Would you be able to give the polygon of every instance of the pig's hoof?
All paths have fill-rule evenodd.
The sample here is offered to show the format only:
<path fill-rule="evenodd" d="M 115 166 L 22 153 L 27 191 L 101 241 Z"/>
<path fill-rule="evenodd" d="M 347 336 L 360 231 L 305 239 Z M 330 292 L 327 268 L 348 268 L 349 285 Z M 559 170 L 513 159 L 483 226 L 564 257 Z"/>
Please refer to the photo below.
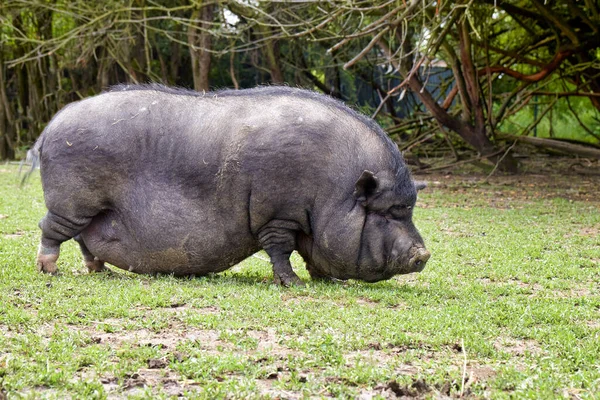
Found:
<path fill-rule="evenodd" d="M 54 275 L 58 274 L 58 269 L 56 264 L 57 258 L 58 260 L 58 255 L 50 254 L 45 255 L 39 254 L 37 258 L 37 267 L 38 271 L 49 274 Z"/>
<path fill-rule="evenodd" d="M 294 275 L 283 274 L 281 275 L 276 274 L 274 277 L 274 280 L 276 284 L 281 285 L 286 287 L 295 286 L 301 287 L 305 286 L 305 284 L 299 277 L 294 274 Z"/>
<path fill-rule="evenodd" d="M 93 259 L 95 260 L 88 261 L 84 261 L 84 263 L 90 273 L 97 273 L 102 272 L 109 271 L 105 266 L 103 261 L 98 259 Z"/>

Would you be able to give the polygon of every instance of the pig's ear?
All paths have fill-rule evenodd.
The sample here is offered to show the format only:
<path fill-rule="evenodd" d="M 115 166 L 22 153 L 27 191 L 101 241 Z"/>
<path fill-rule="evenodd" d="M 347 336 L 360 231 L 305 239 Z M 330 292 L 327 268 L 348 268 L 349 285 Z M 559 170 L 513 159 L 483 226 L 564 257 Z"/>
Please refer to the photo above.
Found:
<path fill-rule="evenodd" d="M 414 181 L 414 184 L 417 191 L 419 191 L 426 188 L 427 186 L 427 182 L 423 181 Z"/>
<path fill-rule="evenodd" d="M 379 181 L 372 171 L 365 170 L 355 184 L 355 189 L 353 194 L 356 200 L 364 204 L 372 195 L 378 193 L 379 185 Z"/>

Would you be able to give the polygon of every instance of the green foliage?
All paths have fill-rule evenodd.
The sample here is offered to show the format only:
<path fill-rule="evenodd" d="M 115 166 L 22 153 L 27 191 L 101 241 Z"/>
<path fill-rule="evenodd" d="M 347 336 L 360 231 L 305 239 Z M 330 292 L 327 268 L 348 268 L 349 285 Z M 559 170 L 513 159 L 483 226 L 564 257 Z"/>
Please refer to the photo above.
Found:
<path fill-rule="evenodd" d="M 530 134 L 540 137 L 561 139 L 600 145 L 600 112 L 593 107 L 589 98 L 585 97 L 557 97 L 550 95 L 533 96 L 533 101 L 516 113 L 505 118 L 499 126 L 500 130 L 510 134 L 514 134 L 529 129 Z M 542 86 L 542 90 L 558 93 L 562 92 L 575 91 L 574 85 L 552 81 Z M 548 107 L 552 108 L 546 113 Z M 540 119 L 536 125 L 536 119 Z"/>
<path fill-rule="evenodd" d="M 171 85 L 220 89 L 235 86 L 243 88 L 272 83 L 306 87 L 336 96 L 369 115 L 379 108 L 377 121 L 394 133 L 402 130 L 403 140 L 411 141 L 421 134 L 436 138 L 436 148 L 443 147 L 443 135 L 429 134 L 443 124 L 469 143 L 484 143 L 493 131 L 503 130 L 515 134 L 526 134 L 532 104 L 530 88 L 560 92 L 566 84 L 573 93 L 598 92 L 597 62 L 600 58 L 597 46 L 598 5 L 593 2 L 545 2 L 540 8 L 527 1 L 491 3 L 487 2 L 426 1 L 413 8 L 414 2 L 369 3 L 350 1 L 341 6 L 333 2 L 194 2 L 174 0 L 124 2 L 116 0 L 93 2 L 81 0 L 6 0 L 0 3 L 0 70 L 6 107 L 0 114 L 0 158 L 14 158 L 34 142 L 53 115 L 67 103 L 96 94 L 116 83 L 160 82 Z M 571 102 L 592 134 L 566 114 L 562 99 L 556 103 L 551 123 L 545 115 L 537 129 L 538 134 L 595 143 L 598 129 L 597 114 L 598 104 L 572 97 Z M 417 65 L 421 66 L 414 70 L 438 104 L 442 104 L 457 81 L 470 86 L 434 118 L 423 118 L 435 108 L 430 103 L 427 107 L 417 91 L 407 90 L 407 72 Z M 211 55 L 211 61 L 194 62 L 191 52 L 202 49 Z M 567 48 L 574 51 L 554 66 L 554 58 Z M 380 100 L 392 91 L 391 102 L 380 108 Z M 472 108 L 475 103 L 484 115 L 476 121 Z M 548 69 L 549 74 L 527 79 L 520 75 L 534 75 Z M 207 7 L 211 9 L 207 22 L 201 15 Z M 489 75 L 481 71 L 489 66 L 495 71 Z M 532 78 L 536 85 L 523 85 Z M 479 79 L 465 79 L 475 73 Z M 431 71 L 444 72 L 436 77 Z M 464 58 L 468 53 L 472 63 Z"/>
<path fill-rule="evenodd" d="M 570 180 L 571 190 L 544 192 L 536 185 L 450 183 L 447 187 L 434 184 L 420 195 L 414 219 L 433 255 L 425 271 L 374 284 L 353 281 L 334 284 L 310 282 L 300 257 L 294 254 L 293 263 L 308 287 L 283 289 L 271 283 L 272 273 L 264 252 L 223 273 L 196 279 L 134 275 L 117 269 L 108 274 L 84 274 L 76 244 L 64 243 L 60 261 L 61 275 L 54 277 L 38 274 L 34 266 L 39 234 L 36 224 L 45 212 L 38 174 L 21 189 L 14 165 L 0 167 L 0 389 L 11 397 L 46 398 L 101 398 L 112 397 L 167 398 L 179 395 L 196 398 L 323 397 L 355 398 L 362 394 L 377 395 L 388 389 L 390 380 L 409 390 L 420 379 L 427 383 L 426 397 L 441 392 L 459 397 L 462 388 L 477 398 L 551 398 L 569 396 L 593 399 L 600 390 L 600 297 L 597 289 L 600 284 L 600 215 L 596 196 L 572 201 L 580 182 Z M 464 356 L 469 380 L 463 383 Z"/>

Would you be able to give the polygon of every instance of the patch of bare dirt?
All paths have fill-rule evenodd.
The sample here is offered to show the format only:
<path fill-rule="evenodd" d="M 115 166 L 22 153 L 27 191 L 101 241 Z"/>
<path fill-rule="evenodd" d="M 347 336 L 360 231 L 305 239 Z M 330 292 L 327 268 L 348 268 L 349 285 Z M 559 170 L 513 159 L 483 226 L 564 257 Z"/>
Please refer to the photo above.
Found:
<path fill-rule="evenodd" d="M 34 399 L 39 398 L 59 398 L 57 390 L 48 386 L 42 385 L 38 385 L 40 386 L 35 386 L 31 388 L 28 388 L 18 393 L 23 398 L 30 398 Z M 2 398 L 2 394 L 0 392 L 0 400 L 8 399 L 8 396 Z"/>
<path fill-rule="evenodd" d="M 555 290 L 551 293 L 553 293 L 553 297 L 560 298 L 579 298 L 592 296 L 594 293 L 588 288 L 572 288 L 567 290 Z"/>
<path fill-rule="evenodd" d="M 393 399 L 428 399 L 432 398 L 439 399 L 464 398 L 472 398 L 470 387 L 472 382 L 468 376 L 464 382 L 452 381 L 448 381 L 442 384 L 431 385 L 422 379 L 413 379 L 411 383 L 407 384 L 401 384 L 394 379 L 386 384 L 381 384 L 372 389 L 366 389 L 362 390 L 358 398 L 361 400 L 370 400 L 374 398 Z"/>
<path fill-rule="evenodd" d="M 430 282 L 419 280 L 419 276 L 418 273 L 409 273 L 411 274 L 398 275 L 392 278 L 396 280 L 400 284 L 408 286 L 417 286 L 421 287 L 426 288 L 430 286 Z"/>
<path fill-rule="evenodd" d="M 15 336 L 15 332 L 13 330 L 12 331 L 8 325 L 5 325 L 0 323 L 0 335 L 1 335 L 6 338 L 11 338 Z"/>
<path fill-rule="evenodd" d="M 155 393 L 159 392 L 169 396 L 183 397 L 185 391 L 192 391 L 200 386 L 192 381 L 183 379 L 177 374 L 167 368 L 162 368 L 142 368 L 133 373 L 126 375 L 124 379 L 120 380 L 116 377 L 112 376 L 98 376 L 94 371 L 82 370 L 71 380 L 74 382 L 84 380 L 91 380 L 98 379 L 103 386 L 107 394 L 109 399 L 120 399 L 132 396 L 143 396 L 146 390 L 150 389 Z"/>
<path fill-rule="evenodd" d="M 529 296 L 549 298 L 579 298 L 592 296 L 595 292 L 591 289 L 587 287 L 576 287 L 562 290 L 558 289 L 547 289 L 537 283 L 529 283 L 514 279 L 510 279 L 506 281 L 495 281 L 488 278 L 477 278 L 477 281 L 487 286 L 497 285 L 498 286 L 506 286 L 513 285 L 526 290 L 530 291 Z"/>
<path fill-rule="evenodd" d="M 295 293 L 283 293 L 280 297 L 281 301 L 290 307 L 313 307 L 317 308 L 322 307 L 336 306 L 342 309 L 352 306 L 350 302 L 346 300 L 339 300 L 320 298 L 313 298 L 306 295 L 299 295 Z"/>
<path fill-rule="evenodd" d="M 174 302 L 169 306 L 158 309 L 162 313 L 184 314 L 187 312 L 192 312 L 195 314 L 207 315 L 212 314 L 219 314 L 221 311 L 220 307 L 214 306 L 195 307 L 185 303 Z M 148 307 L 147 310 L 157 310 L 154 308 Z M 144 309 L 143 307 L 139 309 Z"/>
<path fill-rule="evenodd" d="M 543 286 L 537 283 L 531 283 L 525 282 L 515 279 L 509 279 L 505 281 L 496 281 L 489 278 L 477 278 L 476 280 L 482 284 L 488 286 L 499 286 L 497 287 L 506 286 L 514 286 L 531 291 L 532 295 L 536 293 L 544 290 Z"/>
<path fill-rule="evenodd" d="M 168 329 L 157 331 L 150 330 L 145 328 L 132 330 L 122 329 L 126 321 L 107 319 L 89 327 L 81 326 L 69 326 L 71 330 L 85 333 L 90 337 L 92 342 L 98 344 L 102 343 L 117 346 L 128 344 L 135 346 L 150 346 L 168 350 L 173 354 L 179 344 L 185 342 L 193 342 L 208 354 L 219 354 L 224 350 L 233 350 L 235 343 L 221 339 L 221 332 L 217 330 L 203 329 L 188 326 L 181 322 L 174 321 L 170 324 Z M 258 354 L 267 354 L 282 358 L 296 354 L 297 352 L 281 344 L 281 339 L 273 329 L 265 330 L 247 330 L 242 333 L 256 340 L 257 348 L 244 352 L 249 355 Z M 111 325 L 111 332 L 107 332 L 100 328 L 105 324 Z"/>
<path fill-rule="evenodd" d="M 376 398 L 388 400 L 399 398 L 388 385 L 379 385 L 374 388 L 365 389 L 361 390 L 357 400 L 370 400 Z"/>
<path fill-rule="evenodd" d="M 591 328 L 594 329 L 600 329 L 600 321 L 598 320 L 593 320 L 589 321 L 586 321 L 586 325 Z"/>
<path fill-rule="evenodd" d="M 275 357 L 284 358 L 290 355 L 297 354 L 297 352 L 288 348 L 288 347 L 281 345 L 281 339 L 277 335 L 274 329 L 268 329 L 264 331 L 260 330 L 254 330 L 246 331 L 245 334 L 257 340 L 258 344 L 255 352 L 268 354 Z"/>
<path fill-rule="evenodd" d="M 532 292 L 536 292 L 544 290 L 543 286 L 539 284 L 535 283 L 531 283 L 525 282 L 515 279 L 510 279 L 506 282 L 509 284 L 514 285 L 520 288 L 531 290 Z"/>
<path fill-rule="evenodd" d="M 375 307 L 379 305 L 381 303 L 380 302 L 367 298 L 363 298 L 357 298 L 356 300 L 356 304 L 362 306 L 371 307 Z"/>
<path fill-rule="evenodd" d="M 486 365 L 468 365 L 467 371 L 468 371 L 473 380 L 482 381 L 486 381 L 496 376 L 497 374 L 496 370 L 490 366 Z"/>
<path fill-rule="evenodd" d="M 385 348 L 376 344 L 372 344 L 369 349 L 350 352 L 345 355 L 347 366 L 355 365 L 358 360 L 377 366 L 393 364 L 399 354 L 414 348 L 405 346 L 396 347 L 392 346 Z M 418 357 L 421 363 L 428 364 L 438 359 L 450 357 L 453 360 L 451 369 L 455 371 L 462 371 L 464 367 L 464 355 L 462 346 L 458 343 L 441 350 L 435 350 L 427 346 L 419 346 L 420 349 L 425 350 L 423 354 Z M 467 361 L 465 372 L 467 387 L 476 382 L 484 382 L 496 376 L 497 372 L 492 366 L 475 363 Z M 408 376 L 415 377 L 424 373 L 432 373 L 435 371 L 426 369 L 419 365 L 414 365 L 410 363 L 405 363 L 399 364 L 395 363 L 394 371 L 397 376 Z M 379 387 L 372 391 L 362 391 L 365 396 L 369 393 L 374 396 L 386 396 L 386 391 L 390 387 Z M 435 389 L 437 394 L 444 394 L 448 395 L 449 389 L 444 390 L 440 387 L 430 389 Z"/>
<path fill-rule="evenodd" d="M 589 227 L 585 227 L 580 230 L 579 233 L 580 236 L 596 237 L 600 237 L 600 226 L 593 226 Z"/>
<path fill-rule="evenodd" d="M 345 355 L 346 365 L 351 367 L 359 361 L 373 365 L 386 365 L 392 363 L 398 354 L 394 352 L 395 351 L 370 349 L 371 350 L 359 350 L 350 352 Z M 422 369 L 410 364 L 403 364 L 394 368 L 399 375 L 415 375 L 422 371 Z"/>
<path fill-rule="evenodd" d="M 167 330 L 163 330 L 156 332 L 148 329 L 128 330 L 119 330 L 115 332 L 104 332 L 93 327 L 89 328 L 83 327 L 71 327 L 73 330 L 86 332 L 91 338 L 92 342 L 121 346 L 126 343 L 138 346 L 150 346 L 174 350 L 179 343 L 190 341 L 196 342 L 204 351 L 211 353 L 219 353 L 218 348 L 231 348 L 231 344 L 219 339 L 220 333 L 215 330 L 207 330 L 187 327 L 183 326 L 172 326 Z"/>
<path fill-rule="evenodd" d="M 262 396 L 269 398 L 276 399 L 285 399 L 294 400 L 303 398 L 303 395 L 301 393 L 297 392 L 288 391 L 277 388 L 275 388 L 273 384 L 275 380 L 273 379 L 257 379 L 255 382 Z"/>
<path fill-rule="evenodd" d="M 439 190 L 466 194 L 465 198 L 486 199 L 491 207 L 508 209 L 518 207 L 518 203 L 539 199 L 563 198 L 568 200 L 588 202 L 595 205 L 600 203 L 600 175 L 581 174 L 572 166 L 580 161 L 571 158 L 561 157 L 535 157 L 521 160 L 521 173 L 514 175 L 504 175 L 498 172 L 489 177 L 487 173 L 477 170 L 463 170 L 457 169 L 444 172 L 427 173 L 419 170 L 413 172 L 414 179 L 428 182 L 429 186 L 426 190 Z M 600 171 L 600 161 L 591 161 L 588 171 Z M 426 202 L 422 206 L 426 208 L 430 205 Z"/>
<path fill-rule="evenodd" d="M 216 330 L 200 329 L 186 326 L 182 323 L 172 323 L 168 329 L 157 332 L 146 329 L 129 330 L 121 329 L 127 321 L 122 320 L 108 319 L 88 327 L 74 326 L 68 327 L 74 331 L 83 332 L 90 336 L 92 343 L 99 344 L 103 343 L 116 347 L 120 347 L 126 344 L 133 346 L 151 346 L 161 349 L 163 357 L 147 360 L 147 368 L 139 369 L 126 378 L 124 382 L 119 382 L 115 377 L 105 376 L 98 377 L 100 381 L 111 398 L 121 398 L 131 396 L 142 396 L 148 388 L 161 388 L 160 392 L 170 396 L 183 396 L 184 392 L 193 390 L 196 385 L 194 381 L 183 379 L 169 368 L 169 360 L 174 359 L 180 362 L 186 360 L 186 355 L 176 351 L 178 345 L 183 342 L 192 341 L 206 353 L 217 355 L 222 353 L 224 349 L 232 350 L 234 345 L 220 338 L 222 333 Z M 243 333 L 257 340 L 258 344 L 256 349 L 243 352 L 250 356 L 255 354 L 284 359 L 291 354 L 298 353 L 280 344 L 281 339 L 273 328 L 266 330 L 251 330 Z M 256 383 L 264 388 L 264 394 L 289 398 L 293 398 L 294 394 L 270 388 L 266 379 Z M 116 332 L 105 332 L 100 329 L 103 323 L 113 327 Z M 272 379 L 280 379 L 279 372 L 275 372 Z M 158 392 L 153 389 L 153 394 Z"/>
<path fill-rule="evenodd" d="M 518 356 L 524 356 L 527 354 L 539 354 L 543 352 L 538 342 L 534 341 L 536 340 L 528 339 L 524 340 L 504 337 L 498 337 L 494 343 L 494 347 L 499 351 L 504 351 L 513 355 Z"/>

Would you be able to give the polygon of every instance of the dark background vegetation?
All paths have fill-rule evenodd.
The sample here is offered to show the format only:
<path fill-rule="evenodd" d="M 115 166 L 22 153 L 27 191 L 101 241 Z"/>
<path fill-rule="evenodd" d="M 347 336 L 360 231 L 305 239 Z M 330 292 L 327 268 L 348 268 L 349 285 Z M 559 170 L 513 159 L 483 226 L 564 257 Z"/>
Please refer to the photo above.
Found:
<path fill-rule="evenodd" d="M 549 151 L 600 159 L 600 6 L 597 0 L 435 1 L 430 0 L 277 2 L 179 0 L 67 0 L 5 0 L 0 3 L 0 159 L 21 158 L 57 110 L 68 103 L 100 92 L 113 84 L 157 82 L 203 90 L 251 87 L 264 84 L 283 84 L 311 88 L 339 98 L 368 115 L 375 116 L 411 161 L 427 169 L 422 156 L 453 156 L 456 162 L 481 160 L 507 171 L 517 171 L 516 153 L 524 143 Z"/>

